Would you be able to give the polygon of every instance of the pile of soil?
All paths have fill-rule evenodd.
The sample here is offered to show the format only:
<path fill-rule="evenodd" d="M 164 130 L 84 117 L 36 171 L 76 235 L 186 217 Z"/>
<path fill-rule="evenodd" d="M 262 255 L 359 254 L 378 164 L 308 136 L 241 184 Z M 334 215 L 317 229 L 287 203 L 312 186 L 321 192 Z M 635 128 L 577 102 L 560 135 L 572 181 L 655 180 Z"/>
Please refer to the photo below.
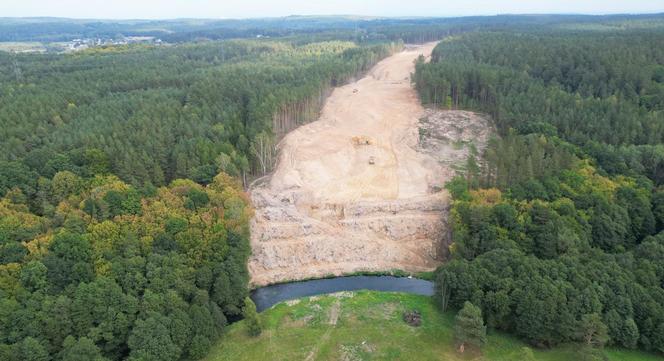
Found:
<path fill-rule="evenodd" d="M 420 326 L 422 321 L 420 312 L 416 310 L 411 310 L 413 311 L 408 311 L 403 313 L 403 320 L 408 324 L 413 327 L 418 327 Z"/>

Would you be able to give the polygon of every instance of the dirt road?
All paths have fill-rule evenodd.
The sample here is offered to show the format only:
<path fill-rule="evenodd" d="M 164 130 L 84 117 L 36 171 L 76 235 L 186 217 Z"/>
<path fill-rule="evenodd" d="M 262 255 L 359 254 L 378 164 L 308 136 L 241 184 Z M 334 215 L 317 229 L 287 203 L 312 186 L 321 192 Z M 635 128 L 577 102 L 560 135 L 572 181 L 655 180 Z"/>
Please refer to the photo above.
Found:
<path fill-rule="evenodd" d="M 445 154 L 432 155 L 419 149 L 420 138 L 419 127 L 420 119 L 425 113 L 410 83 L 410 75 L 414 70 L 414 60 L 421 54 L 429 56 L 435 43 L 411 47 L 380 62 L 363 79 L 335 89 L 323 109 L 319 120 L 292 131 L 281 141 L 278 165 L 270 180 L 250 190 L 257 216 L 252 222 L 252 255 L 249 265 L 253 285 L 261 285 L 282 281 L 361 271 L 400 269 L 408 271 L 432 270 L 437 264 L 445 249 L 448 194 L 439 190 L 452 173 L 439 158 L 446 158 Z"/>

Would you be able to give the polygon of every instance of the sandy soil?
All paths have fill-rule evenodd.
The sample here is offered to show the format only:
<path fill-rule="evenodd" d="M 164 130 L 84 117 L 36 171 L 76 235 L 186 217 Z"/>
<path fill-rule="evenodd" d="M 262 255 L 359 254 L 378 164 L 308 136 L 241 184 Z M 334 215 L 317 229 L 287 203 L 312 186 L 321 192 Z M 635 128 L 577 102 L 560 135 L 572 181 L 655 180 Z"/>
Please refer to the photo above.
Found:
<path fill-rule="evenodd" d="M 450 159 L 464 158 L 457 147 L 437 147 L 430 144 L 441 140 L 422 141 L 421 117 L 428 117 L 410 84 L 410 75 L 414 70 L 414 60 L 421 54 L 429 56 L 436 43 L 411 47 L 380 62 L 363 79 L 335 89 L 323 108 L 319 120 L 294 130 L 282 140 L 277 168 L 269 180 L 253 187 L 251 196 L 257 214 L 252 223 L 252 255 L 249 266 L 253 285 L 261 285 L 282 281 L 361 271 L 400 269 L 408 271 L 426 271 L 438 265 L 446 250 L 448 195 L 441 187 L 452 175 Z M 455 116 L 447 120 L 454 122 Z"/>

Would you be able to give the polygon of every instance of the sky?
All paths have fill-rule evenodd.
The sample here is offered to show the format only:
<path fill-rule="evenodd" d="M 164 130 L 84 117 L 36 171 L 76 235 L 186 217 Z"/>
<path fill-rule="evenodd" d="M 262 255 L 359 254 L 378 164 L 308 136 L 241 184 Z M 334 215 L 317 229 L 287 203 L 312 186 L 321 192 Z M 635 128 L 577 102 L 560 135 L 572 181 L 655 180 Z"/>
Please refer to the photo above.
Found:
<path fill-rule="evenodd" d="M 645 13 L 664 12 L 664 0 L 559 0 L 555 1 L 521 0 L 343 0 L 166 0 L 0 0 L 0 17 L 23 17 L 44 16 L 78 18 L 115 19 L 162 19 L 185 18 L 237 18 L 278 17 L 290 15 L 331 15 L 404 16 L 453 16 L 511 14 L 554 13 L 612 14 L 617 13 Z"/>

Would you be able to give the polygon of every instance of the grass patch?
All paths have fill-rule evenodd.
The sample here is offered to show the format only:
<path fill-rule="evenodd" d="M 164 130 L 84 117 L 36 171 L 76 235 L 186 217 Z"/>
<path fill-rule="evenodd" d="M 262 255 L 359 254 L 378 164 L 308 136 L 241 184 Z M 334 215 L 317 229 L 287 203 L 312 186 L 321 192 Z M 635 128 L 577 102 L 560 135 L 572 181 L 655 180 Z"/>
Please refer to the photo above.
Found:
<path fill-rule="evenodd" d="M 468 141 L 462 140 L 457 140 L 453 142 L 452 145 L 455 150 L 460 150 L 467 146 L 468 146 L 473 143 Z"/>
<path fill-rule="evenodd" d="M 331 295 L 304 298 L 290 306 L 283 302 L 260 314 L 265 326 L 264 334 L 255 338 L 249 337 L 243 321 L 231 325 L 221 341 L 214 346 L 205 361 L 240 360 L 306 360 L 359 360 L 519 360 L 526 344 L 517 338 L 493 331 L 488 337 L 488 343 L 480 353 L 458 354 L 454 348 L 453 334 L 454 312 L 440 313 L 429 297 L 396 293 L 361 291 L 353 293 L 345 293 L 344 297 Z M 551 350 L 533 350 L 536 359 L 544 361 L 581 360 L 581 354 L 577 345 L 565 345 Z M 660 361 L 664 359 L 655 355 L 640 352 L 617 349 L 607 349 L 602 352 L 610 361 L 627 360 Z M 422 316 L 422 325 L 418 327 L 408 326 L 402 319 L 402 313 L 407 310 L 418 310 Z M 329 324 L 330 311 L 338 301 L 341 306 L 336 326 Z"/>

